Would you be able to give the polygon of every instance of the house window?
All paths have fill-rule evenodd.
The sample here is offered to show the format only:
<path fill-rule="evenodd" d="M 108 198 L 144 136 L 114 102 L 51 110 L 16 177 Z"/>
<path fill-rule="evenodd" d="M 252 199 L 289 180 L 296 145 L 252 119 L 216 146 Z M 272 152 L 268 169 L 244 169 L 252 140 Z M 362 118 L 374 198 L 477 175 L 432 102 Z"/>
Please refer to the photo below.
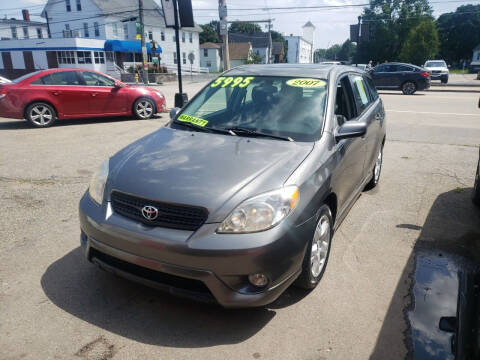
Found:
<path fill-rule="evenodd" d="M 89 32 L 88 23 L 83 23 L 84 33 L 84 37 L 89 37 Z"/>
<path fill-rule="evenodd" d="M 59 64 L 75 64 L 75 56 L 74 51 L 57 51 L 57 59 Z"/>
<path fill-rule="evenodd" d="M 182 32 L 182 42 L 185 43 L 185 32 Z"/>
<path fill-rule="evenodd" d="M 94 59 L 96 64 L 104 64 L 105 62 L 104 52 L 98 51 L 94 51 Z"/>
<path fill-rule="evenodd" d="M 182 55 L 183 61 L 182 60 L 183 64 L 186 64 L 186 54 L 184 51 Z"/>
<path fill-rule="evenodd" d="M 175 51 L 173 54 L 174 64 L 177 64 L 177 55 Z"/>
<path fill-rule="evenodd" d="M 206 64 L 207 67 L 211 67 L 211 61 L 207 61 Z"/>
<path fill-rule="evenodd" d="M 17 28 L 14 26 L 12 26 L 11 29 L 12 37 L 13 39 L 17 39 Z"/>
<path fill-rule="evenodd" d="M 41 28 L 37 28 L 36 30 L 37 34 L 37 38 L 39 39 L 42 39 L 43 37 L 43 33 Z"/>
<path fill-rule="evenodd" d="M 82 10 L 81 1 L 82 0 L 76 0 L 76 5 L 77 11 L 81 11 Z"/>
<path fill-rule="evenodd" d="M 150 32 L 149 30 L 148 35 L 149 40 L 153 40 L 153 34 L 151 30 Z"/>
<path fill-rule="evenodd" d="M 204 50 L 203 48 L 204 57 L 208 57 L 208 50 L 206 47 Z"/>
<path fill-rule="evenodd" d="M 89 51 L 77 51 L 77 56 L 78 64 L 92 64 L 91 52 Z"/>
<path fill-rule="evenodd" d="M 161 35 L 161 41 L 165 41 L 165 34 L 162 30 Z"/>
<path fill-rule="evenodd" d="M 69 12 L 71 12 L 71 4 L 70 0 L 65 0 L 66 7 L 66 11 Z"/>
<path fill-rule="evenodd" d="M 126 23 L 125 22 L 123 26 L 124 38 L 126 40 L 128 40 L 128 24 Z"/>
<path fill-rule="evenodd" d="M 23 29 L 23 33 L 24 39 L 28 39 L 29 37 L 28 27 L 26 26 L 25 26 L 21 29 Z"/>
<path fill-rule="evenodd" d="M 173 35 L 173 42 L 176 42 L 176 37 L 177 36 Z"/>
<path fill-rule="evenodd" d="M 112 26 L 113 31 L 113 35 L 116 37 L 118 37 L 118 25 L 117 23 L 113 23 Z"/>
<path fill-rule="evenodd" d="M 193 33 L 190 32 L 189 35 L 189 42 L 192 43 L 193 43 Z"/>
<path fill-rule="evenodd" d="M 100 35 L 99 24 L 98 22 L 94 22 L 94 29 L 95 37 L 99 37 Z"/>

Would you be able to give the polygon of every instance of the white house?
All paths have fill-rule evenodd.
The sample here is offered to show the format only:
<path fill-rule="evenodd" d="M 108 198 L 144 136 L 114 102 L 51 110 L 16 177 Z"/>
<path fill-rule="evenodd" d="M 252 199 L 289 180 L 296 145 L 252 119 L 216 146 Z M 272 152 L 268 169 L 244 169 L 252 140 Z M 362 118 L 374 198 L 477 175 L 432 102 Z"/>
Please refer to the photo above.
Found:
<path fill-rule="evenodd" d="M 480 44 L 473 49 L 472 60 L 470 64 L 470 67 L 471 71 L 475 72 L 479 72 L 480 70 Z"/>
<path fill-rule="evenodd" d="M 221 60 L 221 50 L 222 48 L 220 44 L 209 42 L 207 42 L 200 45 L 200 66 L 208 68 L 209 72 L 220 72 L 223 68 Z"/>
<path fill-rule="evenodd" d="M 314 45 L 314 40 L 315 26 L 309 21 L 302 27 L 303 31 L 303 36 L 293 36 L 293 33 L 289 36 L 285 36 L 286 41 L 288 46 L 287 59 L 287 63 L 313 63 Z"/>
<path fill-rule="evenodd" d="M 24 39 L 0 41 L 1 60 L 0 73 L 10 79 L 38 69 L 49 67 L 62 67 L 93 68 L 119 78 L 125 68 L 140 61 L 141 57 L 140 41 L 136 40 L 137 30 L 138 2 L 130 0 L 48 0 L 41 15 L 49 20 L 51 38 L 37 36 Z M 174 29 L 166 28 L 162 10 L 154 0 L 144 0 L 144 20 L 148 54 L 148 61 L 153 61 L 152 56 L 159 56 L 161 64 L 176 70 L 176 57 L 175 34 Z M 200 69 L 199 42 L 199 27 L 180 29 L 181 63 L 190 69 L 189 53 L 194 55 L 192 67 L 194 71 Z M 159 46 L 156 53 L 151 53 L 150 40 L 155 40 Z"/>
<path fill-rule="evenodd" d="M 33 21 L 30 20 L 30 15 L 28 10 L 22 10 L 23 20 L 19 20 L 14 18 L 6 19 L 8 18 L 0 19 L 0 40 L 19 39 L 42 38 L 48 38 L 47 24 L 43 22 Z"/>

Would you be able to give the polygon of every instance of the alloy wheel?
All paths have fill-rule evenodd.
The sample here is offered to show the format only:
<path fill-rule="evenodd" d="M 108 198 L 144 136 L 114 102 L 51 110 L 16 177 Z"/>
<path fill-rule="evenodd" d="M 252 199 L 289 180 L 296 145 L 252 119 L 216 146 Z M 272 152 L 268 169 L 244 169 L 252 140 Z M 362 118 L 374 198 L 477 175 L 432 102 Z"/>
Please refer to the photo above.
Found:
<path fill-rule="evenodd" d="M 330 245 L 331 235 L 330 222 L 328 217 L 325 213 L 320 219 L 315 230 L 314 237 L 312 242 L 310 263 L 311 273 L 314 278 L 318 277 L 322 272 L 326 262 Z"/>
<path fill-rule="evenodd" d="M 47 106 L 43 105 L 37 105 L 32 108 L 29 115 L 32 122 L 39 126 L 45 126 L 49 125 L 52 121 L 53 119 L 53 115 L 51 111 Z"/>
<path fill-rule="evenodd" d="M 382 148 L 379 152 L 375 165 L 374 172 L 374 179 L 375 183 L 378 183 L 380 176 L 382 165 L 383 155 L 383 151 Z"/>
<path fill-rule="evenodd" d="M 153 108 L 152 104 L 148 101 L 147 100 L 143 100 L 137 103 L 136 110 L 137 114 L 142 118 L 146 119 L 150 117 L 153 113 Z"/>
<path fill-rule="evenodd" d="M 414 93 L 416 89 L 415 86 L 415 84 L 411 82 L 406 82 L 403 87 L 404 93 L 409 95 Z"/>

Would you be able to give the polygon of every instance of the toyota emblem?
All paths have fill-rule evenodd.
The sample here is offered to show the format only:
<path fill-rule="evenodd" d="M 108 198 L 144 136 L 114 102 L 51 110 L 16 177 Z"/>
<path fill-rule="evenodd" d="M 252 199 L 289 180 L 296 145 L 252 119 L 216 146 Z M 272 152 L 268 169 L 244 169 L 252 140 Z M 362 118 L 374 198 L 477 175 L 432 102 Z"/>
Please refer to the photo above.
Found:
<path fill-rule="evenodd" d="M 148 205 L 142 208 L 142 214 L 146 220 L 152 221 L 155 220 L 158 216 L 158 209 L 152 206 Z"/>

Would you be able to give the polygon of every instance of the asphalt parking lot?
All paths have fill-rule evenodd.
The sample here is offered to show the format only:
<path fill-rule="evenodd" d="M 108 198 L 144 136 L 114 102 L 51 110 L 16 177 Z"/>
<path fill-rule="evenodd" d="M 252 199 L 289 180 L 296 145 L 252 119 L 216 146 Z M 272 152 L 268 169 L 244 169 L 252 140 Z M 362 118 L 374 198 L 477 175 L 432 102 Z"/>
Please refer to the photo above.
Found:
<path fill-rule="evenodd" d="M 0 332 L 0 359 L 196 359 L 404 359 L 412 350 L 408 313 L 411 309 L 415 256 L 418 251 L 445 252 L 467 257 L 480 254 L 476 240 L 480 240 L 480 212 L 470 201 L 480 140 L 480 111 L 477 106 L 480 93 L 437 91 L 404 96 L 397 92 L 381 92 L 387 115 L 387 136 L 381 182 L 376 189 L 362 194 L 335 235 L 325 277 L 311 294 L 291 288 L 274 303 L 264 308 L 244 310 L 228 310 L 178 299 L 100 271 L 84 259 L 79 247 L 78 201 L 88 185 L 90 176 L 101 162 L 129 143 L 161 127 L 168 119 L 167 113 L 150 120 L 111 119 L 59 121 L 53 128 L 32 129 L 23 121 L 0 119 Z M 186 84 L 188 93 L 199 89 L 203 83 Z M 167 99 L 171 105 L 173 85 L 166 85 Z M 445 306 L 445 315 L 451 315 L 452 307 Z"/>

